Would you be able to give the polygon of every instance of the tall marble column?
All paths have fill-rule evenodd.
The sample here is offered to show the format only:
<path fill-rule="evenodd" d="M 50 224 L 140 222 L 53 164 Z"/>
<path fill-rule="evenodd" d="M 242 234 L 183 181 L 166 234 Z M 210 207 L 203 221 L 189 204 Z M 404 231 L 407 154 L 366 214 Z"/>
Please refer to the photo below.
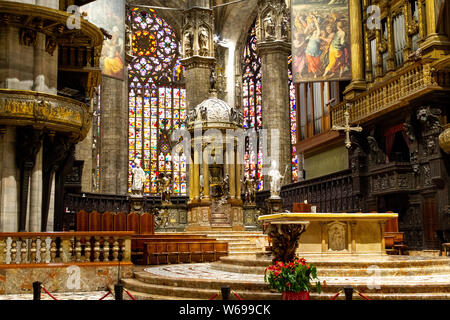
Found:
<path fill-rule="evenodd" d="M 283 176 L 286 167 L 290 168 L 291 164 L 290 116 L 288 74 L 288 60 L 291 50 L 289 23 L 285 23 L 286 19 L 289 19 L 289 10 L 286 5 L 284 0 L 258 0 L 257 33 L 257 49 L 258 53 L 261 58 L 262 78 L 262 99 L 263 129 L 265 129 L 267 134 L 267 152 L 269 153 L 264 155 L 264 167 L 269 169 L 271 160 L 277 161 L 280 172 Z M 286 170 L 286 174 L 284 182 L 286 184 L 291 182 L 291 170 Z M 264 188 L 269 190 L 269 177 L 264 175 Z"/>
<path fill-rule="evenodd" d="M 187 2 L 187 8 L 184 12 L 182 34 L 182 48 L 183 58 L 181 61 L 186 70 L 186 90 L 188 110 L 190 110 L 202 102 L 209 97 L 211 88 L 210 81 L 211 70 L 215 64 L 213 34 L 214 36 L 214 22 L 213 11 L 210 6 L 209 1 L 205 0 L 191 0 Z"/>
<path fill-rule="evenodd" d="M 35 164 L 34 168 L 31 175 L 30 189 L 29 212 L 29 218 L 27 231 L 32 232 L 41 232 L 42 201 L 42 197 L 43 185 L 42 186 L 43 178 L 43 150 L 42 146 L 36 157 Z"/>
<path fill-rule="evenodd" d="M 16 165 L 15 158 L 16 130 L 14 127 L 8 127 L 0 129 L 0 232 L 18 232 L 18 226 L 19 200 L 17 200 L 19 196 L 20 173 Z"/>

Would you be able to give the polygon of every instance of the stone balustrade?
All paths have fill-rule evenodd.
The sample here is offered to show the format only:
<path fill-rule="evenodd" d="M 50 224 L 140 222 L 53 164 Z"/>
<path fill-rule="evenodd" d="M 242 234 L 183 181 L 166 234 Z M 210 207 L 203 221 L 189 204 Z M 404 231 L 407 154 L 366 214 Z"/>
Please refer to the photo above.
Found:
<path fill-rule="evenodd" d="M 438 71 L 430 64 L 425 62 L 410 64 L 399 70 L 393 75 L 388 75 L 381 81 L 374 82 L 373 86 L 366 91 L 350 101 L 350 119 L 351 123 L 363 123 L 381 115 L 402 107 L 415 98 L 432 91 L 445 89 L 450 87 L 450 78 L 448 72 Z M 337 105 L 331 110 L 332 118 L 332 125 L 345 125 L 345 109 L 347 101 Z"/>
<path fill-rule="evenodd" d="M 50 233 L 0 233 L 0 265 L 66 264 L 83 263 L 92 263 L 123 262 L 130 262 L 131 258 L 131 236 L 134 232 L 52 232 Z"/>

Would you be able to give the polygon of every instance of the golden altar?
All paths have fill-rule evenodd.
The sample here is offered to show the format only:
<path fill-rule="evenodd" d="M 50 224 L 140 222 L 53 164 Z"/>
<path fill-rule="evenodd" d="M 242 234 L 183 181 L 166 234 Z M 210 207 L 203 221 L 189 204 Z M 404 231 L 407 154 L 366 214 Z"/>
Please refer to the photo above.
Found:
<path fill-rule="evenodd" d="M 333 254 L 340 255 L 344 254 L 359 255 L 386 255 L 385 249 L 384 230 L 386 221 L 397 218 L 399 214 L 393 213 L 280 213 L 276 214 L 260 216 L 258 220 L 269 224 L 266 231 L 272 239 L 274 248 L 280 245 L 275 242 L 280 241 L 285 242 L 290 240 L 290 244 L 286 243 L 282 244 L 282 247 L 296 246 L 295 251 L 298 256 Z M 298 238 L 294 241 L 293 237 L 285 234 L 291 232 L 290 227 L 304 225 L 302 232 L 297 232 Z"/>

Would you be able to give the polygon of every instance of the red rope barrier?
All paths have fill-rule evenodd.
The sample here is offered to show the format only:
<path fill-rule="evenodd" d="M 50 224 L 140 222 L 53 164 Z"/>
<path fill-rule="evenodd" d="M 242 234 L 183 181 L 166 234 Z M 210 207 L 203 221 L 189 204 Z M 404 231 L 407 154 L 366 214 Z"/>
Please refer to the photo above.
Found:
<path fill-rule="evenodd" d="M 136 300 L 129 292 L 128 290 L 124 289 L 127 294 L 132 300 Z"/>
<path fill-rule="evenodd" d="M 218 295 L 218 293 L 215 294 L 208 299 L 209 300 L 214 300 Z"/>
<path fill-rule="evenodd" d="M 57 299 L 49 292 L 48 292 L 44 286 L 41 286 L 41 287 L 47 295 L 48 295 L 54 300 L 59 300 Z"/>
<path fill-rule="evenodd" d="M 340 291 L 333 296 L 330 300 L 335 300 L 342 292 L 342 290 Z"/>
<path fill-rule="evenodd" d="M 364 299 L 367 300 L 372 300 L 361 293 L 359 291 L 355 290 L 358 294 L 360 296 Z"/>
<path fill-rule="evenodd" d="M 112 293 L 109 291 L 103 296 L 103 297 L 99 299 L 99 301 L 104 299 L 109 295 Z"/>
<path fill-rule="evenodd" d="M 234 297 L 236 297 L 240 300 L 243 300 L 237 293 L 233 291 L 232 293 L 236 296 Z"/>

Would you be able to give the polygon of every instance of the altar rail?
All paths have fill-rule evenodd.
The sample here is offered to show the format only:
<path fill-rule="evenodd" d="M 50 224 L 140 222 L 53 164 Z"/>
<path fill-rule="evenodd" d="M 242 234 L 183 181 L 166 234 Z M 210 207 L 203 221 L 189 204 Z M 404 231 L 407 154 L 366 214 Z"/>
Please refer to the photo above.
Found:
<path fill-rule="evenodd" d="M 446 90 L 450 89 L 450 79 L 449 72 L 445 71 L 436 71 L 427 61 L 411 64 L 397 71 L 390 79 L 377 83 L 367 91 L 357 96 L 354 100 L 350 101 L 351 106 L 349 110 L 351 123 L 363 123 L 368 121 L 383 114 L 404 106 L 407 102 L 412 100 L 429 92 L 437 90 Z M 332 125 L 345 125 L 345 110 L 346 102 L 337 105 L 331 110 L 332 118 Z"/>
<path fill-rule="evenodd" d="M 54 233 L 0 233 L 0 265 L 31 265 L 46 264 L 89 263 L 122 262 L 131 262 L 131 236 L 134 232 L 56 232 Z"/>

